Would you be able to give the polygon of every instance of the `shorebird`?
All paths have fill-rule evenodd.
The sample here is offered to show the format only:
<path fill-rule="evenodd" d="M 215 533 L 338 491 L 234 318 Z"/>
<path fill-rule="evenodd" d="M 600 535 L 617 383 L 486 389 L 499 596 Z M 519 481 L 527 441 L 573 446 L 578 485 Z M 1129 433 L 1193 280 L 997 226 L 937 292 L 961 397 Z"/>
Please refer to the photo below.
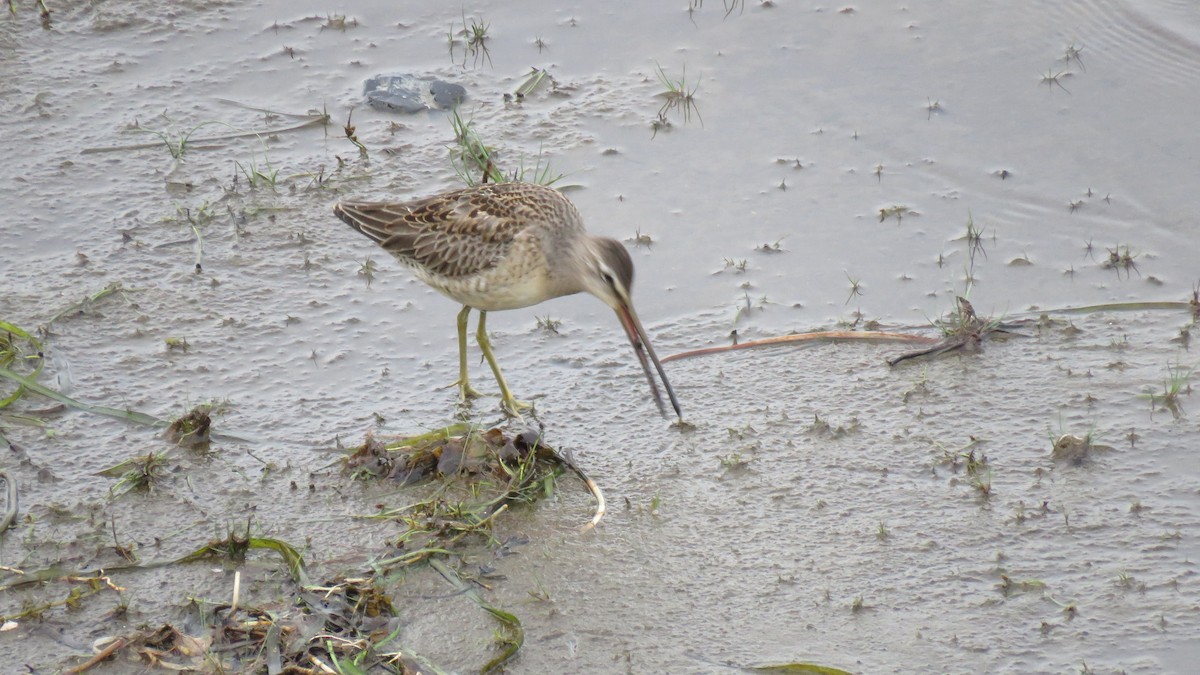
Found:
<path fill-rule="evenodd" d="M 485 329 L 487 312 L 528 307 L 556 297 L 588 292 L 615 310 L 643 369 L 660 412 L 667 414 L 647 358 L 652 361 L 678 418 L 682 409 L 633 307 L 630 295 L 634 271 L 630 254 L 618 240 L 587 235 L 579 211 L 557 190 L 536 184 L 512 182 L 476 185 L 406 202 L 343 201 L 334 206 L 334 213 L 343 221 L 370 238 L 412 270 L 420 280 L 464 306 L 458 315 L 459 377 L 455 383 L 464 402 L 480 395 L 469 385 L 466 341 L 470 309 L 479 311 L 477 342 L 499 385 L 503 411 L 515 417 L 531 405 L 514 399 L 495 358 Z"/>

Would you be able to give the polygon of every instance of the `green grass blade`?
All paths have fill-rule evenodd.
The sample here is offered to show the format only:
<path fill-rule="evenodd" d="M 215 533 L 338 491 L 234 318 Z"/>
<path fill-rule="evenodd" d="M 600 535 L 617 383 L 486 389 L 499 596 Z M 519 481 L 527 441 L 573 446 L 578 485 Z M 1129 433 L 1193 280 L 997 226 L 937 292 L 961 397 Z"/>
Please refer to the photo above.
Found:
<path fill-rule="evenodd" d="M 134 423 L 152 426 L 168 426 L 167 422 L 150 415 L 130 410 L 122 410 L 80 402 L 7 368 L 0 367 L 0 376 L 13 381 L 31 391 L 64 404 L 72 408 L 86 412 L 122 419 Z"/>
<path fill-rule="evenodd" d="M 36 349 L 41 350 L 43 345 L 32 335 L 20 328 L 7 322 L 0 320 L 0 330 L 7 332 L 27 340 L 33 344 Z"/>
<path fill-rule="evenodd" d="M 308 586 L 308 579 L 303 558 L 295 548 L 283 541 L 272 538 L 252 537 L 249 542 L 250 549 L 256 548 L 272 550 L 278 552 L 284 560 L 294 581 L 303 586 Z"/>
<path fill-rule="evenodd" d="M 194 551 L 167 563 L 186 563 L 206 560 L 213 557 L 240 560 L 246 550 L 264 549 L 278 552 L 284 560 L 294 581 L 303 586 L 307 586 L 309 582 L 302 557 L 294 547 L 281 540 L 261 537 L 252 537 L 243 540 L 232 536 L 225 540 L 209 542 Z"/>
<path fill-rule="evenodd" d="M 32 372 L 25 377 L 36 381 L 42 370 L 45 360 L 40 356 L 43 349 L 41 342 L 32 335 L 16 325 L 0 320 L 0 332 L 8 333 L 9 338 L 6 342 L 7 346 L 0 353 L 0 367 L 4 367 L 20 356 L 20 351 L 10 338 L 15 337 L 27 341 L 32 348 L 38 352 L 36 356 L 29 356 L 20 358 L 37 358 L 37 363 Z M 18 385 L 11 394 L 0 400 L 0 409 L 5 408 L 21 398 L 25 392 L 25 387 Z"/>
<path fill-rule="evenodd" d="M 431 559 L 428 563 L 435 569 L 450 583 L 467 596 L 481 608 L 496 618 L 509 633 L 508 639 L 504 643 L 502 652 L 481 667 L 481 673 L 486 673 L 500 667 L 514 656 L 523 644 L 524 636 L 523 628 L 518 617 L 508 612 L 495 607 L 482 598 L 475 588 L 462 579 L 457 573 L 439 560 Z"/>

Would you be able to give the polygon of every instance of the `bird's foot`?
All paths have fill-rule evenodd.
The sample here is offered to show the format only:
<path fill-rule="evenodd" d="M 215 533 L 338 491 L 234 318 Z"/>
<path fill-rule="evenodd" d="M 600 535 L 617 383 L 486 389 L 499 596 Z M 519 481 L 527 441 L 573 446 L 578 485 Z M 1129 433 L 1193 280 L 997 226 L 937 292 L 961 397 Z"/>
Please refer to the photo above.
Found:
<path fill-rule="evenodd" d="M 450 385 L 459 389 L 459 397 L 460 403 L 467 403 L 476 398 L 480 398 L 484 395 L 476 390 L 465 380 L 458 380 Z"/>
<path fill-rule="evenodd" d="M 502 410 L 510 417 L 516 418 L 523 421 L 522 413 L 524 411 L 532 410 L 534 407 L 533 403 L 518 400 L 510 396 L 508 397 L 502 397 L 501 406 Z"/>

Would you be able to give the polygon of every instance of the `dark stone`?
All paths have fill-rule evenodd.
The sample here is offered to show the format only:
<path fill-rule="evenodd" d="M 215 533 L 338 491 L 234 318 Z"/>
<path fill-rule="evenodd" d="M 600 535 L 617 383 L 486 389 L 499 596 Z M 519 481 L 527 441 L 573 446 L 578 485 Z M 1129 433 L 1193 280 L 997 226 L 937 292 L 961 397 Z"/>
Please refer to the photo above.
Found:
<path fill-rule="evenodd" d="M 466 96 L 466 89 L 460 85 L 439 80 L 410 74 L 388 75 L 381 74 L 366 80 L 364 84 L 364 91 L 369 105 L 379 110 L 396 111 L 412 114 L 433 108 L 451 109 L 458 105 Z"/>

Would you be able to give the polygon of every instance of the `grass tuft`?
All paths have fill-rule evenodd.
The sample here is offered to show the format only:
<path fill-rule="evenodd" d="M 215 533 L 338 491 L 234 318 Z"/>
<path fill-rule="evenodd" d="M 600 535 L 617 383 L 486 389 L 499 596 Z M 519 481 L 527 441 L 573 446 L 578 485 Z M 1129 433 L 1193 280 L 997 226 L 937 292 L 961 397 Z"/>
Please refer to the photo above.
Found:
<path fill-rule="evenodd" d="M 695 94 L 699 86 L 699 81 L 689 84 L 686 73 L 685 65 L 681 76 L 677 79 L 668 76 L 661 65 L 656 64 L 656 76 L 665 89 L 657 95 L 665 100 L 657 114 L 657 119 L 665 121 L 667 113 L 678 110 L 685 124 L 689 123 L 694 115 L 703 127 L 703 120 L 696 102 Z"/>

